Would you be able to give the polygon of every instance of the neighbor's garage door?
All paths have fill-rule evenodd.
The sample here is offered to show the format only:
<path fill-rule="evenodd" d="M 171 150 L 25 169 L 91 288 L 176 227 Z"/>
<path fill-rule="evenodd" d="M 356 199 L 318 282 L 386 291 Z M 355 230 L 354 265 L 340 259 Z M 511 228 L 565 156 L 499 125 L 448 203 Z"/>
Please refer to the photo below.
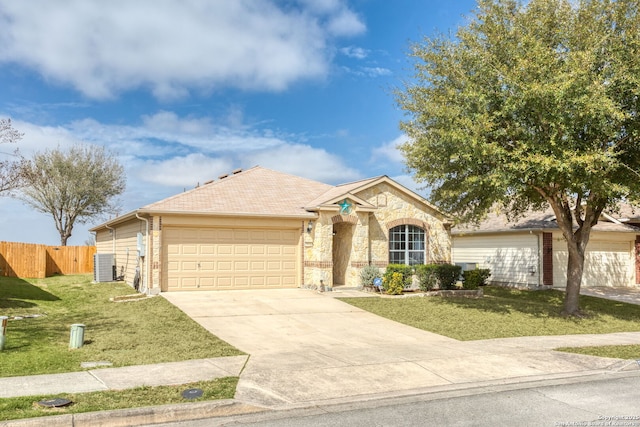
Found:
<path fill-rule="evenodd" d="M 600 286 L 621 287 L 633 286 L 635 281 L 634 258 L 632 246 L 632 242 L 591 240 L 587 246 L 583 279 L 581 286 L 586 287 Z M 553 246 L 554 262 L 554 287 L 565 287 L 568 255 L 565 241 L 561 239 L 554 239 Z"/>
<path fill-rule="evenodd" d="M 163 232 L 164 276 L 166 290 L 204 290 L 270 288 L 290 288 L 298 286 L 299 269 L 298 262 L 300 230 L 239 229 L 217 228 L 165 228 Z"/>

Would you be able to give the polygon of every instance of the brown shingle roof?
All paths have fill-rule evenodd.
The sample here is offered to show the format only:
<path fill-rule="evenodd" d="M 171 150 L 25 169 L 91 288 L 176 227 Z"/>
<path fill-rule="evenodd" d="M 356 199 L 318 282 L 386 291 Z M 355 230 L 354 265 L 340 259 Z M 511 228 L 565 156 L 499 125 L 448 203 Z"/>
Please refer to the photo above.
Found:
<path fill-rule="evenodd" d="M 555 216 L 551 208 L 544 211 L 530 211 L 521 218 L 514 221 L 508 221 L 506 215 L 500 213 L 494 212 L 489 213 L 485 219 L 476 225 L 465 224 L 457 225 L 451 230 L 453 235 L 484 233 L 494 233 L 505 232 L 550 230 L 559 228 L 556 221 Z M 639 228 L 623 224 L 617 224 L 601 218 L 593 229 L 597 231 L 640 232 Z"/>
<path fill-rule="evenodd" d="M 140 210 L 147 211 L 178 212 L 182 213 L 189 212 L 248 215 L 295 216 L 313 216 L 304 209 L 308 201 L 330 190 L 333 186 L 304 178 L 283 173 L 260 167 L 255 167 L 248 170 L 230 175 L 224 178 L 154 203 L 145 206 Z"/>

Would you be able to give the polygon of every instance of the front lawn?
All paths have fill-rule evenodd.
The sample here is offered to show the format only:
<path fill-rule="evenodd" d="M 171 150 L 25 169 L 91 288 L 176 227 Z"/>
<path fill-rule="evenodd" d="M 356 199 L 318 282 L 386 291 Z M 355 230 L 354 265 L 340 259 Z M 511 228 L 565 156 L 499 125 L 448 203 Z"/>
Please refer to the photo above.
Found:
<path fill-rule="evenodd" d="M 409 298 L 344 298 L 343 301 L 386 318 L 462 341 L 525 336 L 584 334 L 601 334 L 619 332 L 633 332 L 640 331 L 640 305 L 636 305 L 587 296 L 580 296 L 581 308 L 588 314 L 587 318 L 568 318 L 561 316 L 563 293 L 557 290 L 541 291 L 530 291 L 496 287 L 484 287 L 484 298 L 475 299 L 469 298 L 413 297 Z"/>
<path fill-rule="evenodd" d="M 109 361 L 115 367 L 237 355 L 244 354 L 211 334 L 163 298 L 157 297 L 127 302 L 111 302 L 109 298 L 135 293 L 131 287 L 123 283 L 91 283 L 92 276 L 88 275 L 60 276 L 44 279 L 23 279 L 0 277 L 0 315 L 9 316 L 5 348 L 0 354 L 0 377 L 68 372 L 82 370 L 81 362 Z M 84 337 L 85 343 L 81 349 L 69 350 L 70 326 L 76 323 L 86 324 Z"/>

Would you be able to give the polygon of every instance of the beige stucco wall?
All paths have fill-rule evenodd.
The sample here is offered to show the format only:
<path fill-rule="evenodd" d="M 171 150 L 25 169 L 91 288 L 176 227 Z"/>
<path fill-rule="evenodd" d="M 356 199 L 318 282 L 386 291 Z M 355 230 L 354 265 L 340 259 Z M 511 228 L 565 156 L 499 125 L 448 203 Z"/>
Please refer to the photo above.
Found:
<path fill-rule="evenodd" d="M 371 264 L 384 268 L 388 263 L 388 238 L 389 226 L 395 222 L 410 219 L 424 223 L 428 232 L 426 262 L 451 262 L 451 240 L 449 231 L 443 223 L 443 218 L 435 211 L 409 194 L 385 182 L 354 195 L 377 207 L 373 210 L 356 208 L 350 215 L 341 217 L 337 209 L 321 210 L 312 231 L 305 234 L 305 286 L 320 286 L 320 279 L 325 286 L 343 285 L 352 287 L 361 285 L 359 275 L 362 267 Z M 341 271 L 341 264 L 347 264 L 343 283 L 334 283 L 334 267 Z M 350 247 L 345 246 L 345 242 L 349 243 Z"/>

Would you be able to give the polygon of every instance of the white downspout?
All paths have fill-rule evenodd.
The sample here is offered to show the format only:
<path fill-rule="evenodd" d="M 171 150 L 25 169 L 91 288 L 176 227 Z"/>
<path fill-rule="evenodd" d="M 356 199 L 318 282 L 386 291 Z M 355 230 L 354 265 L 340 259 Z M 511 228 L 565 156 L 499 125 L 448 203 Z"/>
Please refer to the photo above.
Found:
<path fill-rule="evenodd" d="M 142 284 L 143 285 L 144 293 L 149 293 L 148 281 L 149 273 L 148 263 L 149 258 L 146 253 L 151 250 L 149 243 L 149 220 L 140 216 L 136 211 L 136 218 L 145 222 L 146 225 L 145 230 L 145 248 L 144 261 L 143 259 L 144 265 L 144 272 Z"/>

